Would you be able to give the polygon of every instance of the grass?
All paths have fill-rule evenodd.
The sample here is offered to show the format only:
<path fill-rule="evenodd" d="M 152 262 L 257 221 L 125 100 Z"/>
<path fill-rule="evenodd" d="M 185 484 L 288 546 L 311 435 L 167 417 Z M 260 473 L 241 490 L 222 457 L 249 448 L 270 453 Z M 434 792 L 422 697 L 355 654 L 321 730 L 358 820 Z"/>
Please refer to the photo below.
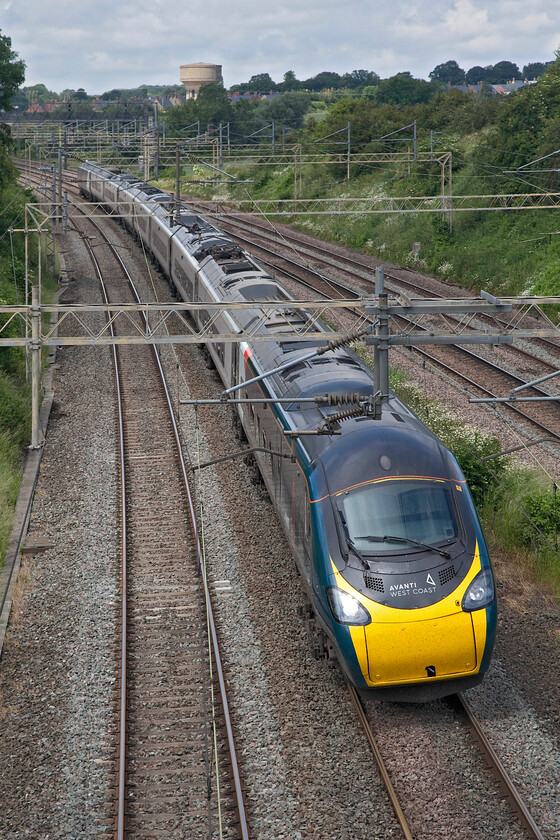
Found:
<path fill-rule="evenodd" d="M 560 290 L 560 238 L 553 210 L 496 212 L 484 211 L 455 212 L 451 231 L 447 219 L 440 214 L 424 213 L 343 215 L 295 217 L 289 221 L 296 227 L 323 238 L 378 255 L 398 264 L 410 265 L 414 263 L 412 242 L 420 242 L 420 260 L 417 267 L 477 292 L 481 289 L 503 296 L 526 294 L 557 294 Z M 346 168 L 342 165 L 304 166 L 302 172 L 302 197 L 365 197 L 438 195 L 439 191 L 440 166 L 427 164 L 409 173 L 407 169 L 377 170 L 354 166 L 349 183 L 345 180 Z M 252 183 L 239 185 L 190 183 L 185 187 L 192 195 L 220 200 L 256 198 L 280 199 L 293 197 L 294 181 L 292 166 L 272 167 L 231 167 L 232 174 L 244 179 L 252 179 Z M 456 195 L 494 192 L 467 163 L 454 174 L 453 190 Z M 195 166 L 194 178 L 208 178 L 209 171 Z M 171 173 L 166 173 L 166 183 L 171 184 Z M 467 138 L 472 147 L 476 134 Z M 185 176 L 190 182 L 193 172 Z"/>
<path fill-rule="evenodd" d="M 496 492 L 485 500 L 479 511 L 487 534 L 498 548 L 514 556 L 523 567 L 535 577 L 549 585 L 556 594 L 560 596 L 560 556 L 558 549 L 560 534 L 560 500 L 553 484 L 531 470 L 512 465 L 502 477 Z"/>
<path fill-rule="evenodd" d="M 14 510 L 21 482 L 25 456 L 31 433 L 31 386 L 26 380 L 25 352 L 20 348 L 8 347 L 0 349 L 0 569 L 5 561 L 5 555 L 11 532 Z M 23 302 L 21 289 L 17 290 L 14 282 L 11 255 L 0 254 L 0 303 L 16 303 L 16 298 Z M 42 278 L 43 282 L 42 294 L 44 304 L 51 301 L 57 284 L 43 266 Z"/>
<path fill-rule="evenodd" d="M 25 447 L 29 443 L 30 420 L 30 389 L 21 377 L 0 369 L 0 568 L 2 567 L 11 531 L 14 509 L 20 487 Z"/>

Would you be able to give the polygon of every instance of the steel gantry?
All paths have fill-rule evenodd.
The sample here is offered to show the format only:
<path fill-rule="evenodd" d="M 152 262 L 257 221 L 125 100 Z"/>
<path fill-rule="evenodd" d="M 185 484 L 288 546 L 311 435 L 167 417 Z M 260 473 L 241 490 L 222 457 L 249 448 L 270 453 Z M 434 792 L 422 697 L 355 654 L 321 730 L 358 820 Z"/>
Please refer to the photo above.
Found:
<path fill-rule="evenodd" d="M 326 215 L 348 215 L 422 213 L 443 213 L 473 211 L 556 209 L 560 206 L 560 192 L 548 192 L 546 193 L 455 195 L 449 193 L 430 196 L 386 196 L 345 198 L 347 197 L 302 199 L 228 199 L 228 208 L 216 203 L 216 209 L 211 211 L 216 215 L 231 215 L 236 212 L 267 216 Z M 444 189 L 448 181 L 444 180 Z"/>
<path fill-rule="evenodd" d="M 41 304 L 39 286 L 32 286 L 32 303 L 18 306 L 0 306 L 0 347 L 26 347 L 32 354 L 32 448 L 42 445 L 39 418 L 41 382 L 41 350 L 49 346 L 90 346 L 160 344 L 250 343 L 263 341 L 292 342 L 338 340 L 350 341 L 358 332 L 374 350 L 374 389 L 380 404 L 388 398 L 388 355 L 390 347 L 432 344 L 507 344 L 519 339 L 560 337 L 560 326 L 544 314 L 542 307 L 547 304 L 560 304 L 560 297 L 496 298 L 485 293 L 476 298 L 456 299 L 412 299 L 390 296 L 384 290 L 382 272 L 377 279 L 376 295 L 355 300 L 256 301 L 235 303 L 158 303 L 90 305 L 76 304 Z M 328 311 L 351 308 L 354 322 L 348 332 L 324 333 L 316 320 Z M 243 317 L 237 317 L 238 331 L 226 332 L 218 330 L 217 324 L 223 312 L 235 312 L 240 316 L 244 310 L 257 315 L 243 326 Z M 405 332 L 394 333 L 389 326 L 389 318 L 400 315 L 413 320 Z M 482 314 L 496 320 L 485 330 L 466 329 L 474 317 Z M 439 314 L 460 316 L 453 326 L 446 321 L 441 329 L 434 328 L 432 318 Z M 509 326 L 497 321 L 498 316 L 515 311 L 516 317 Z M 93 327 L 86 316 L 104 314 L 105 319 L 101 326 Z M 205 313 L 204 323 L 199 328 L 190 317 L 200 311 Z M 544 319 L 542 327 L 535 328 L 533 316 L 538 314 Z M 110 326 L 117 324 L 121 330 L 121 335 L 111 335 Z M 421 332 L 422 321 L 430 317 L 429 329 Z M 301 315 L 297 326 L 292 322 L 294 309 Z M 63 324 L 70 335 L 60 335 L 58 331 Z M 145 322 L 138 318 L 139 313 L 145 314 Z"/>

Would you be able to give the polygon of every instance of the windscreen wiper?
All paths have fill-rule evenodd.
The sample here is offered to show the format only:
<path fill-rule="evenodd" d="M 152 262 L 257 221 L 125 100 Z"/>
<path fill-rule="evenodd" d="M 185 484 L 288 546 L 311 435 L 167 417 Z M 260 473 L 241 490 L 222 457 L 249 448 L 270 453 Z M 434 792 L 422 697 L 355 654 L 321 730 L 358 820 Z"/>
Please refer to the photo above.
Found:
<path fill-rule="evenodd" d="M 348 546 L 354 553 L 358 558 L 366 570 L 370 570 L 370 566 L 367 560 L 349 537 L 346 537 L 346 541 Z"/>
<path fill-rule="evenodd" d="M 445 558 L 450 559 L 452 554 L 436 546 L 406 537 L 387 535 L 380 536 L 376 535 L 367 535 L 365 536 L 356 537 L 356 539 L 364 540 L 370 542 L 388 542 L 390 541 L 413 544 L 431 550 L 435 551 Z"/>
<path fill-rule="evenodd" d="M 370 570 L 370 566 L 368 562 L 354 543 L 349 535 L 346 519 L 342 510 L 338 509 L 345 540 L 348 546 L 358 558 L 366 570 Z"/>

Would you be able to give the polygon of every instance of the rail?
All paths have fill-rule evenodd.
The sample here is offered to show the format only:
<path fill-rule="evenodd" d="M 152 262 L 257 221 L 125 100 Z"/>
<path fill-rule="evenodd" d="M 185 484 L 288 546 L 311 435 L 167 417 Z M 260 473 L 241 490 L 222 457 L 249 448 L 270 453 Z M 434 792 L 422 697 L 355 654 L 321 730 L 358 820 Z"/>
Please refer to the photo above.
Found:
<path fill-rule="evenodd" d="M 182 451 L 179 433 L 165 376 L 157 350 L 153 347 L 154 356 L 158 367 L 175 439 L 183 483 L 186 495 L 193 532 L 206 605 L 220 691 L 236 797 L 240 833 L 242 840 L 249 840 L 249 831 L 244 802 L 243 791 L 227 694 L 223 665 L 203 558 L 202 549 L 197 523 L 197 519 L 186 465 Z M 121 667 L 121 687 L 119 737 L 120 751 L 119 755 L 117 833 L 118 840 L 124 840 L 126 829 L 125 816 L 126 760 L 126 730 L 127 726 L 126 707 L 126 579 L 127 575 L 126 562 L 126 526 L 123 425 L 121 407 L 117 352 L 113 345 L 114 362 L 116 367 L 116 375 L 119 411 L 119 436 L 120 444 L 119 463 L 121 488 L 120 499 L 123 527 L 122 538 L 122 595 L 123 607 L 120 649 L 122 658 Z M 119 254 L 113 247 L 113 252 L 124 272 L 139 304 L 140 298 L 131 276 Z M 92 248 L 86 238 L 88 249 L 106 298 L 106 289 L 102 279 L 100 267 Z M 106 236 L 107 244 L 112 247 Z"/>

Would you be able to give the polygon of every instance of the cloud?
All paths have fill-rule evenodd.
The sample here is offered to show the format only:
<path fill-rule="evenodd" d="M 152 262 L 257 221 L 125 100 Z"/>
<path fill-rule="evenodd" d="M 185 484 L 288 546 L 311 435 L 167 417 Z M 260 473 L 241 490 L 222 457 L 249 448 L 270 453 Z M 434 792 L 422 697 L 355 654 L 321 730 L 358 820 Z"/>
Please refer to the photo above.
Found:
<path fill-rule="evenodd" d="M 473 37 L 477 37 L 488 30 L 488 7 L 480 8 L 476 9 L 476 4 L 470 0 L 458 0 L 454 4 L 453 8 L 448 11 L 445 16 L 445 29 L 450 35 L 454 35 L 464 39 L 469 39 Z"/>
<path fill-rule="evenodd" d="M 341 73 L 362 67 L 387 77 L 405 69 L 424 79 L 437 64 L 454 58 L 465 70 L 476 64 L 485 65 L 506 59 L 520 64 L 550 60 L 560 41 L 560 5 L 546 0 L 431 0 L 394 0 L 388 5 L 367 0 L 305 0 L 282 0 L 272 5 L 252 0 L 197 0 L 173 6 L 166 0 L 102 0 L 87 4 L 82 0 L 0 0 L 2 33 L 11 37 L 13 47 L 27 64 L 27 84 L 43 82 L 52 90 L 83 87 L 91 94 L 146 83 L 178 83 L 179 65 L 195 61 L 222 63 L 226 85 L 248 80 L 254 74 L 267 72 L 278 82 L 289 68 L 302 80 L 326 69 Z"/>

